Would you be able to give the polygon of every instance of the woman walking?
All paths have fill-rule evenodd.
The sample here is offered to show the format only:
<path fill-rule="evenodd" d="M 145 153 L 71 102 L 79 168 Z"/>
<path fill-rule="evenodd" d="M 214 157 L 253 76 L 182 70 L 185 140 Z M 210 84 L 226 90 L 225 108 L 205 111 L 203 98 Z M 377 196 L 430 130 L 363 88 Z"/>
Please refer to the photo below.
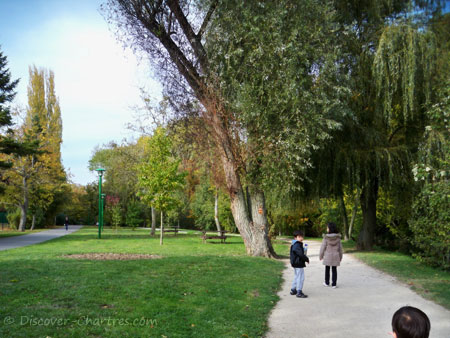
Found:
<path fill-rule="evenodd" d="M 327 234 L 324 236 L 320 251 L 319 257 L 321 261 L 323 258 L 323 265 L 325 265 L 325 281 L 323 285 L 329 288 L 330 284 L 330 266 L 332 271 L 332 288 L 337 288 L 337 266 L 339 266 L 343 256 L 343 250 L 341 240 L 341 235 L 338 233 L 336 224 L 331 222 L 327 224 Z"/>

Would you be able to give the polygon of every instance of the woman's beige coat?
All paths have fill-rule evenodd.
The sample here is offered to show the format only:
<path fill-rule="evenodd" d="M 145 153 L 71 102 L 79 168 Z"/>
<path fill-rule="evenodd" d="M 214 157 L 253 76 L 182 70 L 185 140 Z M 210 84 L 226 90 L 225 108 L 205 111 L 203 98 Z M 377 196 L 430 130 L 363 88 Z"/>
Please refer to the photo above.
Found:
<path fill-rule="evenodd" d="M 330 266 L 339 266 L 343 256 L 343 250 L 341 242 L 341 234 L 326 234 L 323 239 L 322 244 L 320 249 L 319 258 L 323 260 L 323 265 Z"/>

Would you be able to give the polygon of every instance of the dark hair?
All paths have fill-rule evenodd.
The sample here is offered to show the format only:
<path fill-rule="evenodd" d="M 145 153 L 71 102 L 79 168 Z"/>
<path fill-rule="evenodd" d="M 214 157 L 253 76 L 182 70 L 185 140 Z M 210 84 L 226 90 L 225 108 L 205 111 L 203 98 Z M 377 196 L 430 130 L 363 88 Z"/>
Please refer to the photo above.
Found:
<path fill-rule="evenodd" d="M 298 236 L 304 237 L 304 235 L 303 231 L 299 230 L 295 230 L 293 234 L 294 238 Z"/>
<path fill-rule="evenodd" d="M 334 234 L 338 233 L 337 226 L 335 223 L 331 222 L 330 221 L 327 225 L 330 234 Z"/>
<path fill-rule="evenodd" d="M 426 314 L 424 312 L 417 308 L 409 306 L 404 306 L 395 312 L 392 319 L 392 328 L 397 337 L 398 338 L 428 338 L 431 326 L 430 321 Z"/>

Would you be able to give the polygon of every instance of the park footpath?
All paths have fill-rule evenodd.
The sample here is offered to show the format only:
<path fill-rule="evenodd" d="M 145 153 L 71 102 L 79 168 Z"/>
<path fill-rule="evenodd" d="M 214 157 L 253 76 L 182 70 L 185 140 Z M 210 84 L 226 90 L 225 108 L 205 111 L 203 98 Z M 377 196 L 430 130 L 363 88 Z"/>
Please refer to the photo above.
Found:
<path fill-rule="evenodd" d="M 61 237 L 79 230 L 82 226 L 69 225 L 69 229 L 66 231 L 64 227 L 55 229 L 48 230 L 30 234 L 0 238 L 0 251 L 21 247 L 44 242 L 50 240 Z"/>
<path fill-rule="evenodd" d="M 305 268 L 305 280 L 303 291 L 309 297 L 305 299 L 297 298 L 289 294 L 293 276 L 293 271 L 288 260 L 285 261 L 286 267 L 283 273 L 284 282 L 279 293 L 280 300 L 272 311 L 268 321 L 269 329 L 266 338 L 308 337 L 313 338 L 375 338 L 390 337 L 392 316 L 396 310 L 403 306 L 408 305 L 419 308 L 427 314 L 431 322 L 430 338 L 450 338 L 450 312 L 443 307 L 425 299 L 415 293 L 406 285 L 398 281 L 393 277 L 370 267 L 358 260 L 350 254 L 345 254 L 338 271 L 337 288 L 324 287 L 324 267 L 319 259 L 320 242 L 304 240 L 309 246 L 308 255 L 311 263 Z"/>

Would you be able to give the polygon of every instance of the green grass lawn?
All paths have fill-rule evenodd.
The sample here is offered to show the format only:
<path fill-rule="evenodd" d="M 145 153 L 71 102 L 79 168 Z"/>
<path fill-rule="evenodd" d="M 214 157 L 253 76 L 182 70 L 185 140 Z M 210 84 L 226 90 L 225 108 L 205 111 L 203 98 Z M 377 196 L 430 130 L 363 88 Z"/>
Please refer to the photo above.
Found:
<path fill-rule="evenodd" d="M 276 294 L 281 284 L 282 262 L 263 258 L 247 257 L 241 237 L 229 237 L 226 244 L 211 241 L 204 245 L 198 235 L 167 235 L 163 246 L 159 246 L 159 237 L 150 238 L 147 230 L 139 229 L 135 231 L 121 229 L 117 232 L 106 228 L 100 241 L 95 228 L 84 228 L 79 231 L 61 238 L 37 245 L 0 252 L 0 337 L 260 337 L 267 329 L 266 322 L 270 311 L 278 299 Z M 69 254 L 92 253 L 96 252 L 127 253 L 141 253 L 161 255 L 163 259 L 118 261 L 74 260 L 62 256 Z M 275 244 L 276 250 L 282 253 L 287 251 L 285 245 Z"/>
<path fill-rule="evenodd" d="M 356 251 L 354 241 L 343 242 L 344 250 L 352 253 L 359 259 L 369 265 L 382 271 L 394 276 L 401 281 L 409 285 L 415 291 L 422 296 L 450 309 L 450 272 L 445 271 L 435 268 L 426 265 L 405 254 L 383 250 L 376 250 L 368 252 L 364 252 Z"/>
<path fill-rule="evenodd" d="M 32 230 L 27 230 L 22 232 L 15 230 L 8 230 L 10 229 L 6 230 L 0 231 L 0 238 L 8 237 L 17 236 L 43 231 L 47 230 L 49 229 L 39 229 L 31 231 Z"/>

